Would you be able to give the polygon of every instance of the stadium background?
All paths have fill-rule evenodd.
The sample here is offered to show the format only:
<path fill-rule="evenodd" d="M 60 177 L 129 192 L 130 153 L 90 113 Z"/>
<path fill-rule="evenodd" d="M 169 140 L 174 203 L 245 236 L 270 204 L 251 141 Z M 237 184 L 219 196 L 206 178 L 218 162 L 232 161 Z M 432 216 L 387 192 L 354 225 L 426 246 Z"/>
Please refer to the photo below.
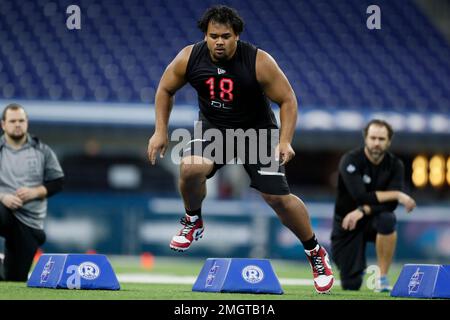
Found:
<path fill-rule="evenodd" d="M 152 168 L 146 160 L 147 141 L 153 132 L 155 91 L 165 67 L 182 47 L 203 39 L 195 24 L 202 12 L 216 1 L 139 0 L 121 1 L 24 1 L 0 0 L 0 106 L 13 102 L 22 103 L 30 115 L 30 131 L 52 146 L 57 153 L 67 177 L 65 191 L 50 200 L 46 224 L 47 242 L 42 249 L 46 252 L 85 252 L 91 249 L 104 254 L 137 255 L 147 251 L 159 256 L 177 256 L 167 247 L 171 237 L 179 228 L 178 222 L 183 210 L 176 186 L 178 168 L 170 161 L 170 152 Z M 406 190 L 416 198 L 419 208 L 409 216 L 402 208 L 398 208 L 399 238 L 396 261 L 448 262 L 450 258 L 450 34 L 449 1 L 347 1 L 247 0 L 243 1 L 220 1 L 237 8 L 247 24 L 240 39 L 252 42 L 273 55 L 290 80 L 299 100 L 299 121 L 293 145 L 297 156 L 286 168 L 293 193 L 304 199 L 309 208 L 314 229 L 323 245 L 329 245 L 338 160 L 343 153 L 362 144 L 361 128 L 368 119 L 378 117 L 390 120 L 396 132 L 391 150 L 402 158 L 406 167 Z M 205 237 L 189 250 L 189 256 L 206 257 L 264 257 L 280 259 L 304 259 L 301 248 L 292 234 L 279 223 L 275 215 L 249 187 L 243 168 L 230 165 L 208 182 L 209 192 L 203 210 L 206 224 Z M 177 94 L 171 120 L 171 129 L 192 127 L 197 114 L 196 95 L 191 87 L 187 86 Z M 366 28 L 367 6 L 377 4 L 381 9 L 381 30 L 370 30 Z M 81 8 L 81 30 L 68 30 L 66 8 L 73 3 Z M 371 246 L 368 253 L 373 257 L 375 252 Z"/>

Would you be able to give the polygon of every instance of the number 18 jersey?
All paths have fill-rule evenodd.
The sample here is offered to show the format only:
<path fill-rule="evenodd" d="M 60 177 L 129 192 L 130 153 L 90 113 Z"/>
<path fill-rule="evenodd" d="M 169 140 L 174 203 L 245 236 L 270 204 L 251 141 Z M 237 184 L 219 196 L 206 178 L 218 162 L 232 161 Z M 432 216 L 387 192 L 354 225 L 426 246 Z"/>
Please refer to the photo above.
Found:
<path fill-rule="evenodd" d="M 270 102 L 263 92 L 256 78 L 256 54 L 258 49 L 249 43 L 238 40 L 236 52 L 230 60 L 215 62 L 211 59 L 206 42 L 202 41 L 194 45 L 188 63 L 186 73 L 186 79 L 197 91 L 200 110 L 200 120 L 206 120 L 213 125 L 219 128 L 276 128 L 277 124 L 274 114 L 270 106 Z"/>

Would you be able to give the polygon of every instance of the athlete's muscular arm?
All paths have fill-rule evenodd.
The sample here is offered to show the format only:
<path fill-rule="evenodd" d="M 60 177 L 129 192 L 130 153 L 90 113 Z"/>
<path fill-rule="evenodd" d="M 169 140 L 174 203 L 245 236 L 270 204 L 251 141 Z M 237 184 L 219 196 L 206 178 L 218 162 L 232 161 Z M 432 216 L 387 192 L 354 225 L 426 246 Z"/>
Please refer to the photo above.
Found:
<path fill-rule="evenodd" d="M 163 157 L 169 143 L 168 136 L 168 124 L 173 104 L 174 96 L 177 91 L 187 83 L 185 77 L 187 64 L 192 50 L 193 45 L 190 45 L 181 50 L 172 62 L 167 67 L 161 78 L 156 94 L 155 101 L 155 131 L 153 135 L 149 140 L 148 147 L 148 157 L 151 163 L 155 165 L 156 156 L 159 151 L 160 153 L 160 157 Z"/>
<path fill-rule="evenodd" d="M 256 77 L 264 92 L 268 98 L 280 106 L 280 119 L 281 121 L 279 150 L 281 165 L 285 164 L 295 156 L 295 153 L 291 146 L 291 143 L 295 132 L 297 117 L 297 102 L 295 94 L 288 80 L 273 58 L 269 54 L 262 50 L 258 50 L 256 60 Z"/>

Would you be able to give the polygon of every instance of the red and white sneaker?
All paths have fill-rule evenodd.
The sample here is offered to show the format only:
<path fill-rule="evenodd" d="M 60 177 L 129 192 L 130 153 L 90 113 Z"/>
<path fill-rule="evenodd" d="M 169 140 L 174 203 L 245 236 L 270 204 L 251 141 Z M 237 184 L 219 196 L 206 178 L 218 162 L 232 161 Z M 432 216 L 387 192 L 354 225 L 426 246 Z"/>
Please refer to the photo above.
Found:
<path fill-rule="evenodd" d="M 333 273 L 331 266 L 329 262 L 328 254 L 324 248 L 318 245 L 312 250 L 305 250 L 307 257 L 313 271 L 314 283 L 315 288 L 318 293 L 329 293 L 333 285 L 334 281 Z"/>
<path fill-rule="evenodd" d="M 194 240 L 196 241 L 203 237 L 203 231 L 204 231 L 202 219 L 197 216 L 190 216 L 186 214 L 185 217 L 181 218 L 180 223 L 184 226 L 177 235 L 173 237 L 170 244 L 170 248 L 176 251 L 184 251 L 188 249 Z"/>

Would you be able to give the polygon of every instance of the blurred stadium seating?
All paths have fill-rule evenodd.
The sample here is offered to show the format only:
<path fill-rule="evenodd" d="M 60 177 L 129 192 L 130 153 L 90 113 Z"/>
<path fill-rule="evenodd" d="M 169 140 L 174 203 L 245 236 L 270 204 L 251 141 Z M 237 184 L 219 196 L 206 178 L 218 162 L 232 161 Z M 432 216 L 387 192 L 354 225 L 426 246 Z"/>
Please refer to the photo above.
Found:
<path fill-rule="evenodd" d="M 241 37 L 258 45 L 272 54 L 286 73 L 304 105 L 325 108 L 369 108 L 375 110 L 385 110 L 427 112 L 447 112 L 450 105 L 448 85 L 450 81 L 450 47 L 412 1 L 377 1 L 383 9 L 382 32 L 367 32 L 364 19 L 368 1 L 280 0 L 250 0 L 246 1 L 223 1 L 237 8 L 245 19 L 247 27 Z M 56 1 L 24 1 L 2 0 L 0 11 L 0 38 L 1 44 L 0 61 L 0 97 L 7 98 L 89 101 L 153 102 L 155 91 L 164 68 L 182 47 L 202 38 L 195 24 L 197 18 L 212 1 L 142 0 L 121 1 L 107 0 L 94 1 L 84 0 L 78 2 L 83 11 L 81 32 L 71 32 L 61 26 L 65 25 L 65 8 L 73 2 L 68 0 Z M 179 103 L 196 104 L 196 97 L 191 88 L 177 97 Z"/>

